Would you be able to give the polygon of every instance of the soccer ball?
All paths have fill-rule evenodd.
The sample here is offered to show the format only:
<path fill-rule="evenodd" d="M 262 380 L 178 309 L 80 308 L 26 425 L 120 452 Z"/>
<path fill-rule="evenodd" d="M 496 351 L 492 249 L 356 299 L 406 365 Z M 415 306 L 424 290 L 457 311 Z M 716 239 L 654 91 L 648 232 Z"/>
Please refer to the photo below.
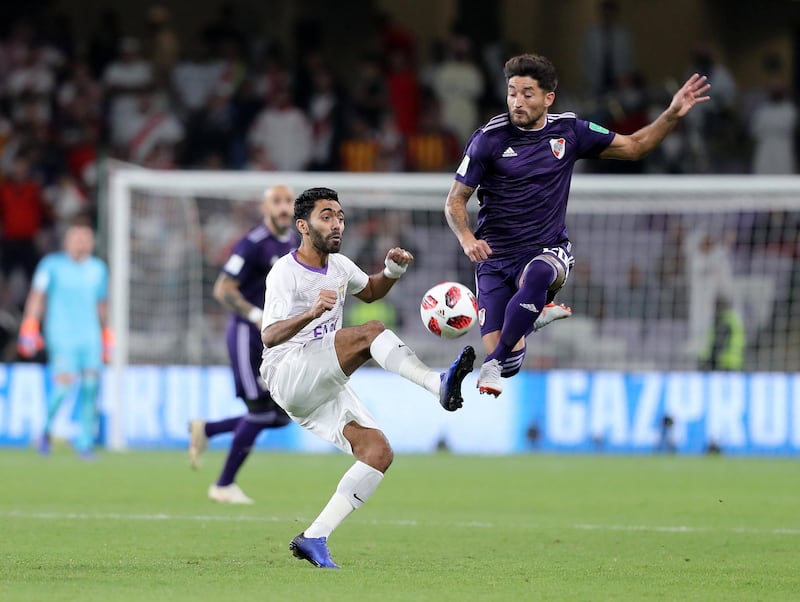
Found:
<path fill-rule="evenodd" d="M 457 282 L 443 282 L 434 286 L 425 293 L 420 304 L 420 313 L 422 321 L 428 331 L 437 336 L 448 339 L 458 338 L 470 331 L 477 321 L 477 299 L 469 288 Z"/>

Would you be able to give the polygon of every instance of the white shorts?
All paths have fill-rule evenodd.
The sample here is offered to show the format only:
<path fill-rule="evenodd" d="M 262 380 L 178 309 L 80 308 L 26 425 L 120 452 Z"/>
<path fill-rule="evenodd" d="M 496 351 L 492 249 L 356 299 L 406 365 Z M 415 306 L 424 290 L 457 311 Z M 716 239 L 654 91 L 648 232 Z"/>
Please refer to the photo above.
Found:
<path fill-rule="evenodd" d="M 285 410 L 294 421 L 345 452 L 352 454 L 350 443 L 343 435 L 343 427 L 350 422 L 355 422 L 365 428 L 380 429 L 374 418 L 348 384 L 349 378 L 341 369 L 334 345 L 335 333 L 291 349 L 275 364 L 261 366 L 261 374 L 273 399 Z"/>

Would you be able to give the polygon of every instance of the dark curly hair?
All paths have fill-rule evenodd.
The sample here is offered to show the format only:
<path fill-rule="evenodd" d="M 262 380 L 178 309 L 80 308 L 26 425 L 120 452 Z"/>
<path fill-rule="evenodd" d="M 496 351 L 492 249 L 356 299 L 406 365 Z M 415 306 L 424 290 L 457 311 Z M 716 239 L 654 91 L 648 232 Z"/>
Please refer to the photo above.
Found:
<path fill-rule="evenodd" d="M 541 55 L 533 54 L 522 54 L 511 58 L 505 63 L 504 70 L 504 74 L 507 81 L 512 77 L 519 76 L 523 77 L 527 76 L 537 81 L 541 89 L 546 92 L 551 92 L 555 91 L 558 83 L 557 73 L 554 65 L 549 59 Z"/>
<path fill-rule="evenodd" d="M 308 220 L 317 201 L 322 200 L 331 200 L 339 202 L 338 193 L 330 188 L 320 187 L 315 187 L 303 191 L 296 199 L 294 205 L 294 219 L 297 220 L 299 219 Z"/>

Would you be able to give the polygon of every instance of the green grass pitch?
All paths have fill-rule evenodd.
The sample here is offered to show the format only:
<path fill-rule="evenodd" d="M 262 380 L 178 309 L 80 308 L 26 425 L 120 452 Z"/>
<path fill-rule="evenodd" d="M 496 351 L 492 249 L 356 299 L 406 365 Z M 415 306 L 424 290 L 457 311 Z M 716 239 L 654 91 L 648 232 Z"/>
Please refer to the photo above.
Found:
<path fill-rule="evenodd" d="M 45 459 L 28 450 L 0 450 L 0 601 L 20 601 L 284 601 L 438 601 L 757 600 L 800 600 L 800 474 L 796 460 L 665 456 L 642 457 L 543 455 L 484 457 L 449 455 L 398 455 L 383 484 L 367 505 L 353 514 L 330 538 L 332 557 L 343 567 L 340 571 L 320 570 L 291 556 L 286 545 L 321 509 L 352 460 L 342 454 L 320 455 L 253 453 L 240 476 L 241 487 L 258 502 L 250 507 L 221 506 L 206 500 L 206 490 L 222 463 L 222 452 L 207 453 L 202 470 L 192 473 L 182 452 L 102 453 L 97 463 L 83 463 L 63 447 Z"/>

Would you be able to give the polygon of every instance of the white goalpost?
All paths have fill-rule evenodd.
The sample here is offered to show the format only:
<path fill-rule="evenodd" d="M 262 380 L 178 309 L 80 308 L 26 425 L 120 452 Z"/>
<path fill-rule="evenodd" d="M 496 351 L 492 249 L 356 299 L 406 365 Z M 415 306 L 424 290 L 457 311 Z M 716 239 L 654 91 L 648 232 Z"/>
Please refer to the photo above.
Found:
<path fill-rule="evenodd" d="M 695 370 L 705 349 L 717 299 L 728 299 L 744 319 L 747 338 L 745 371 L 796 371 L 800 366 L 800 277 L 795 275 L 800 239 L 800 179 L 789 177 L 716 176 L 594 176 L 575 175 L 567 220 L 577 265 L 557 300 L 573 307 L 574 317 L 558 322 L 529 337 L 526 369 Z M 101 208 L 105 217 L 102 233 L 110 266 L 110 313 L 119 344 L 111 369 L 111 382 L 121 400 L 126 367 L 132 364 L 225 365 L 224 325 L 228 315 L 211 297 L 211 288 L 232 244 L 258 222 L 258 199 L 267 186 L 286 183 L 298 192 L 313 186 L 325 186 L 338 191 L 348 221 L 343 251 L 368 272 L 376 270 L 390 246 L 402 246 L 415 252 L 415 265 L 390 294 L 382 315 L 427 363 L 442 366 L 466 340 L 481 349 L 477 328 L 458 341 L 440 341 L 425 331 L 418 314 L 419 298 L 431 285 L 446 280 L 459 280 L 474 289 L 473 269 L 446 224 L 442 207 L 453 179 L 451 174 L 380 174 L 195 171 L 156 171 L 127 167 L 111 167 Z M 117 424 L 109 427 L 110 447 L 123 446 Z M 354 300 L 348 304 L 353 322 L 368 317 Z M 478 206 L 476 197 L 470 203 L 474 225 Z"/>

